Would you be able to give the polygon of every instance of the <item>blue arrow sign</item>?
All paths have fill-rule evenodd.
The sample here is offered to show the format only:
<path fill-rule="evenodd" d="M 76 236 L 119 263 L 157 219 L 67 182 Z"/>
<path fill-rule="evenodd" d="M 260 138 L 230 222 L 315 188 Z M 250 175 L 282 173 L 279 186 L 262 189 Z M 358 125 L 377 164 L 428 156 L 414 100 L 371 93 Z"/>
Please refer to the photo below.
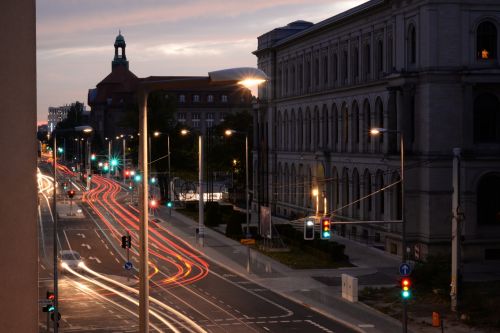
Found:
<path fill-rule="evenodd" d="M 124 268 L 127 270 L 128 270 L 132 269 L 133 265 L 131 262 L 127 262 L 124 264 Z"/>
<path fill-rule="evenodd" d="M 410 265 L 406 263 L 402 263 L 399 267 L 399 272 L 401 276 L 406 276 L 410 275 L 411 271 L 411 269 Z"/>

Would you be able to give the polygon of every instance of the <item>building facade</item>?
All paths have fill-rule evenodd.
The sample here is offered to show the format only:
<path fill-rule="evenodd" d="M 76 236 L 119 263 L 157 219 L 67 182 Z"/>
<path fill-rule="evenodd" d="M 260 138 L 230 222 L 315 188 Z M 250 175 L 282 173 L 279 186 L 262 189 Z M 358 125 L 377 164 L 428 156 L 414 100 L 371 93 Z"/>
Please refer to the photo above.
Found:
<path fill-rule="evenodd" d="M 49 133 L 51 133 L 55 129 L 58 123 L 66 119 L 71 108 L 77 106 L 81 108 L 82 116 L 84 119 L 88 119 L 89 115 L 89 112 L 85 110 L 84 104 L 77 102 L 71 104 L 57 107 L 49 107 L 48 110 L 48 124 L 47 122 Z"/>
<path fill-rule="evenodd" d="M 424 257 L 430 253 L 450 251 L 452 204 L 452 171 L 453 149 L 460 148 L 460 209 L 464 218 L 461 229 L 464 260 L 500 260 L 500 75 L 499 56 L 500 2 L 493 0 L 373 0 L 316 24 L 298 21 L 258 36 L 258 67 L 266 72 L 272 79 L 259 89 L 260 103 L 255 111 L 254 192 L 252 209 L 257 213 L 260 206 L 269 206 L 273 214 L 291 219 L 315 213 L 317 200 L 312 195 L 312 188 L 319 188 L 319 212 L 333 215 L 334 219 L 350 221 L 397 221 L 402 219 L 401 178 L 401 155 L 405 163 L 404 192 L 406 234 L 412 255 Z M 339 233 L 373 241 L 387 251 L 401 255 L 401 223 L 337 225 Z M 369 130 L 376 127 L 390 130 L 377 136 L 370 135 Z"/>
<path fill-rule="evenodd" d="M 91 122 L 97 133 L 103 141 L 106 137 L 112 138 L 122 134 L 134 134 L 132 129 L 123 125 L 123 120 L 130 107 L 138 113 L 136 94 L 140 82 L 186 79 L 191 77 L 175 76 L 152 76 L 145 78 L 139 78 L 129 70 L 129 64 L 125 52 L 126 45 L 124 37 L 120 33 L 116 38 L 114 45 L 115 49 L 114 58 L 112 62 L 112 72 L 93 89 L 89 89 L 88 102 L 91 108 Z M 176 121 L 190 127 L 205 132 L 205 130 L 221 123 L 227 114 L 240 112 L 244 110 L 251 111 L 251 93 L 248 89 L 232 85 L 213 84 L 208 82 L 204 84 L 200 84 L 189 88 L 169 89 L 168 95 L 176 97 L 176 109 L 174 117 Z"/>

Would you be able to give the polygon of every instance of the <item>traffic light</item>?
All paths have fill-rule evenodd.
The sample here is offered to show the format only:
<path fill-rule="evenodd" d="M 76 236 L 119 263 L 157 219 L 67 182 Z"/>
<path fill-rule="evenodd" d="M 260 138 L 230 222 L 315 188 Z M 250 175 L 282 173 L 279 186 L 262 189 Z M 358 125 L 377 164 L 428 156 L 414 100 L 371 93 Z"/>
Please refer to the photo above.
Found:
<path fill-rule="evenodd" d="M 304 225 L 304 239 L 307 240 L 313 240 L 315 235 L 314 228 L 315 223 L 315 219 L 313 218 L 309 218 L 305 220 Z"/>
<path fill-rule="evenodd" d="M 96 154 L 91 154 L 91 160 L 94 161 L 96 160 Z"/>
<path fill-rule="evenodd" d="M 70 190 L 66 192 L 68 193 L 67 194 L 70 199 L 72 199 L 74 197 L 75 193 L 75 192 L 74 190 Z"/>
<path fill-rule="evenodd" d="M 59 154 L 62 154 L 64 151 L 65 150 L 61 147 L 58 147 L 57 150 Z"/>
<path fill-rule="evenodd" d="M 402 277 L 401 280 L 401 286 L 402 290 L 401 292 L 401 296 L 403 300 L 408 300 L 411 296 L 411 291 L 410 289 L 411 285 L 411 281 L 409 277 Z"/>
<path fill-rule="evenodd" d="M 53 303 L 55 299 L 55 295 L 53 292 L 47 291 L 46 294 L 46 299 L 51 302 L 52 302 L 52 304 L 48 304 L 44 306 L 43 305 L 42 311 L 45 312 L 53 312 L 55 309 L 55 307 Z"/>
<path fill-rule="evenodd" d="M 168 208 L 172 208 L 173 206 L 173 202 L 171 201 L 167 201 L 166 205 Z"/>
<path fill-rule="evenodd" d="M 331 221 L 329 217 L 323 217 L 321 220 L 321 231 L 320 238 L 323 239 L 330 239 L 331 237 Z"/>
<path fill-rule="evenodd" d="M 129 170 L 125 170 L 124 173 L 125 177 L 129 177 L 130 175 L 130 171 Z"/>
<path fill-rule="evenodd" d="M 121 247 L 125 249 L 126 248 L 131 248 L 131 236 L 129 235 L 125 235 L 121 237 L 122 242 Z"/>
<path fill-rule="evenodd" d="M 134 179 L 135 182 L 140 182 L 142 178 L 140 174 L 135 174 Z"/>
<path fill-rule="evenodd" d="M 67 190 L 67 186 L 68 186 L 67 182 L 63 182 L 62 186 L 63 184 L 63 189 L 66 190 Z"/>
<path fill-rule="evenodd" d="M 104 164 L 103 170 L 105 171 L 108 171 L 109 169 L 109 165 L 107 162 L 105 163 Z"/>
<path fill-rule="evenodd" d="M 110 162 L 111 166 L 113 166 L 113 167 L 118 165 L 118 160 L 116 159 L 112 159 Z"/>
<path fill-rule="evenodd" d="M 151 199 L 149 203 L 149 207 L 152 208 L 157 208 L 158 206 L 158 201 L 155 199 Z"/>
<path fill-rule="evenodd" d="M 153 177 L 150 179 L 150 183 L 153 184 L 157 183 L 156 182 L 156 178 L 154 177 Z"/>

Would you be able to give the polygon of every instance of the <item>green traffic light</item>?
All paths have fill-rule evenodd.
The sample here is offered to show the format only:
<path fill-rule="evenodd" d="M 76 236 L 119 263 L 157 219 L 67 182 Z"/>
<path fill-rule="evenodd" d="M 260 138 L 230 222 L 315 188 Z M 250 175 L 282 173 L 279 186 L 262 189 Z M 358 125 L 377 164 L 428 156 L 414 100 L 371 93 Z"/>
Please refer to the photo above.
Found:
<path fill-rule="evenodd" d="M 55 307 L 56 306 L 52 305 L 50 306 L 49 306 L 47 310 L 49 311 L 47 312 L 51 312 L 55 311 Z"/>
<path fill-rule="evenodd" d="M 108 171 L 109 169 L 108 165 L 104 165 L 104 169 L 103 167 L 104 171 Z"/>
<path fill-rule="evenodd" d="M 168 201 L 166 205 L 168 208 L 172 208 L 173 206 L 173 202 L 169 201 Z"/>
<path fill-rule="evenodd" d="M 150 184 L 155 184 L 156 182 L 156 178 L 154 177 L 152 177 L 150 181 L 152 183 Z"/>
<path fill-rule="evenodd" d="M 96 155 L 94 154 L 91 155 L 91 160 L 94 161 L 96 160 Z"/>
<path fill-rule="evenodd" d="M 118 164 L 118 160 L 116 159 L 112 159 L 111 162 L 111 166 L 117 166 Z"/>
<path fill-rule="evenodd" d="M 401 292 L 401 295 L 403 299 L 409 299 L 411 295 L 410 291 L 406 290 L 405 290 Z"/>
<path fill-rule="evenodd" d="M 134 181 L 136 182 L 140 182 L 142 178 L 141 175 L 137 174 L 134 176 Z"/>
<path fill-rule="evenodd" d="M 61 147 L 58 147 L 57 149 L 59 153 L 63 153 L 64 151 L 65 150 Z"/>

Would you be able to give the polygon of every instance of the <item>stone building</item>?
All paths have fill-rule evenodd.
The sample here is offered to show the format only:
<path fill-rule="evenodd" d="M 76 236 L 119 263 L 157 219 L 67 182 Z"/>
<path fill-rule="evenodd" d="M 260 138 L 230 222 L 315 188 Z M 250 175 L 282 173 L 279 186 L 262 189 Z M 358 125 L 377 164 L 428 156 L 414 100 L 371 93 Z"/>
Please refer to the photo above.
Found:
<path fill-rule="evenodd" d="M 316 200 L 311 193 L 314 187 L 320 192 L 319 211 L 331 214 L 338 220 L 365 221 L 402 220 L 400 169 L 401 137 L 404 144 L 405 175 L 404 193 L 406 232 L 412 255 L 424 256 L 440 251 L 449 251 L 452 213 L 452 170 L 453 148 L 460 148 L 460 206 L 465 218 L 462 227 L 463 260 L 500 260 L 500 77 L 499 56 L 500 2 L 493 0 L 373 0 L 315 24 L 299 20 L 258 36 L 258 67 L 266 72 L 272 79 L 259 89 L 260 102 L 255 114 L 254 193 L 252 209 L 257 212 L 260 206 L 269 206 L 273 215 L 294 219 L 315 213 Z M 363 224 L 338 225 L 338 232 L 355 238 L 369 240 L 387 251 L 401 255 L 401 223 Z M 391 130 L 378 136 L 371 136 L 368 130 L 375 127 Z"/>
<path fill-rule="evenodd" d="M 145 78 L 139 78 L 129 70 L 129 65 L 125 51 L 126 45 L 124 37 L 120 33 L 116 38 L 114 45 L 115 50 L 111 73 L 97 84 L 96 88 L 89 89 L 88 102 L 91 108 L 91 122 L 102 142 L 106 137 L 113 138 L 122 134 L 134 134 L 132 129 L 124 127 L 122 123 L 128 108 L 137 108 L 136 93 L 140 82 L 186 79 L 191 77 L 171 76 L 152 76 Z M 188 90 L 184 88 L 170 89 L 168 93 L 175 96 L 177 103 L 175 118 L 178 122 L 183 123 L 187 126 L 202 130 L 216 125 L 224 120 L 225 115 L 251 109 L 251 93 L 248 89 L 232 85 L 212 85 L 207 83 L 192 87 Z"/>

